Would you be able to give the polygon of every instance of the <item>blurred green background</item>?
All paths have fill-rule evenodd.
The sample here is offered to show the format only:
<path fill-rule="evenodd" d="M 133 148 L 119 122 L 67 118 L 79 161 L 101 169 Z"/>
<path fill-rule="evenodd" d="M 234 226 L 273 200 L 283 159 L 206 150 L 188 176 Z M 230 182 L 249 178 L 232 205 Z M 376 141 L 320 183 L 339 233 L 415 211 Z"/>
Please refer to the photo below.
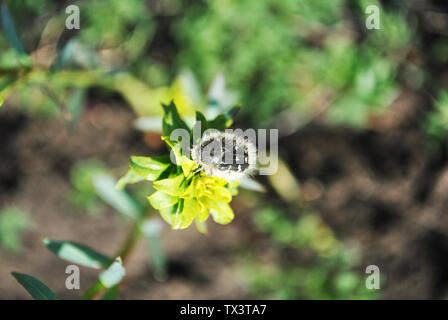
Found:
<path fill-rule="evenodd" d="M 117 178 L 125 172 L 130 154 L 149 155 L 165 153 L 160 138 L 161 103 L 174 99 L 182 115 L 188 119 L 201 109 L 208 117 L 227 110 L 235 103 L 243 104 L 234 127 L 279 128 L 280 170 L 274 175 L 255 178 L 264 190 L 242 190 L 232 204 L 237 218 L 230 226 L 211 226 L 207 237 L 194 230 L 172 231 L 166 226 L 155 235 L 149 231 L 144 248 L 138 247 L 119 298 L 233 298 L 316 299 L 447 298 L 448 226 L 444 217 L 446 202 L 448 111 L 448 15 L 445 1 L 303 0 L 201 0 L 197 1 L 165 0 L 94 0 L 88 1 L 0 0 L 1 22 L 0 45 L 0 260 L 0 298 L 27 298 L 26 294 L 9 278 L 9 272 L 24 265 L 30 274 L 40 274 L 63 298 L 75 297 L 64 288 L 64 266 L 38 250 L 38 238 L 48 236 L 83 241 L 108 253 L 119 245 L 129 222 L 113 211 L 128 215 L 130 210 L 152 210 L 146 202 L 147 186 L 135 186 L 112 202 L 108 187 L 94 182 L 101 173 Z M 371 264 L 379 266 L 382 273 L 380 290 L 367 290 L 365 268 Z M 66 9 L 72 3 L 80 8 L 80 29 L 66 29 Z M 378 6 L 380 29 L 366 29 L 368 5 Z M 94 275 L 86 271 L 85 288 Z"/>

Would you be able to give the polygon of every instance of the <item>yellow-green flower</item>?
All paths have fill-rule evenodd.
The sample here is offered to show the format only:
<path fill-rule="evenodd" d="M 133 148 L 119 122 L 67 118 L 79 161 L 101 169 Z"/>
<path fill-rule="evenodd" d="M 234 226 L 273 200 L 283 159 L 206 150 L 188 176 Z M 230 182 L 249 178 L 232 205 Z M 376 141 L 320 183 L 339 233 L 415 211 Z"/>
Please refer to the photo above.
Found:
<path fill-rule="evenodd" d="M 237 187 L 240 182 L 230 183 L 223 179 L 215 176 L 207 176 L 201 171 L 196 170 L 199 165 L 180 152 L 180 144 L 169 140 L 170 132 L 178 127 L 191 131 L 178 114 L 175 106 L 173 102 L 168 106 L 164 106 L 165 115 L 163 121 L 163 139 L 174 153 L 176 160 L 176 164 L 171 163 L 169 156 L 155 157 L 132 156 L 130 162 L 130 168 L 127 174 L 121 178 L 117 186 L 122 188 L 127 184 L 135 183 L 144 180 L 152 181 L 155 192 L 147 197 L 152 207 L 158 210 L 165 221 L 170 224 L 173 229 L 183 229 L 189 227 L 195 220 L 199 231 L 204 232 L 204 222 L 211 216 L 216 223 L 227 224 L 233 220 L 235 214 L 229 204 L 232 200 L 232 196 L 237 194 Z M 233 121 L 225 115 L 220 115 L 210 122 L 206 122 L 205 117 L 198 112 L 197 119 L 201 121 L 204 129 L 212 127 L 224 129 L 218 126 L 229 126 Z"/>

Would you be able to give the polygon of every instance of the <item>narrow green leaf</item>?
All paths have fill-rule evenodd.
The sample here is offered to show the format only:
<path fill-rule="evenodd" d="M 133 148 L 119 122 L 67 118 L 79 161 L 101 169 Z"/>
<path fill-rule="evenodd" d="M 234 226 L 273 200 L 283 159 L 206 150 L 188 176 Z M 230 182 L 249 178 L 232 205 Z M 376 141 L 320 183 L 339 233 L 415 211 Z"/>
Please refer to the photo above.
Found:
<path fill-rule="evenodd" d="M 17 281 L 27 290 L 34 299 L 39 300 L 58 300 L 55 294 L 44 284 L 39 280 L 29 275 L 24 274 L 15 272 L 12 272 L 12 274 Z"/>
<path fill-rule="evenodd" d="M 16 50 L 19 55 L 20 64 L 21 63 L 25 65 L 29 65 L 29 58 L 25 51 L 21 41 L 16 30 L 13 18 L 12 17 L 5 1 L 0 4 L 0 13 L 2 24 L 3 29 L 5 33 L 6 38 L 10 45 Z"/>
<path fill-rule="evenodd" d="M 190 132 L 190 130 L 188 126 L 181 118 L 178 112 L 173 100 L 172 100 L 169 105 L 162 104 L 164 111 L 162 126 L 163 135 L 169 137 L 174 129 L 182 128 Z"/>
<path fill-rule="evenodd" d="M 227 128 L 231 126 L 233 123 L 234 118 L 241 108 L 241 105 L 236 105 L 233 107 L 226 113 L 218 115 L 216 118 L 208 122 L 208 126 L 215 129 L 222 130 Z"/>
<path fill-rule="evenodd" d="M 200 125 L 200 136 L 196 137 L 191 136 L 193 140 L 195 138 L 196 141 L 192 141 L 193 144 L 199 143 L 199 141 L 201 138 L 205 130 L 209 129 L 209 125 L 207 120 L 205 116 L 199 111 L 196 111 L 196 123 L 195 121 L 193 132 L 197 132 L 195 131 L 199 129 L 197 129 Z"/>
<path fill-rule="evenodd" d="M 110 288 L 117 285 L 122 279 L 125 275 L 125 269 L 123 266 L 122 261 L 120 257 L 116 258 L 113 264 L 105 271 L 100 274 L 99 279 L 103 286 L 107 288 Z"/>
<path fill-rule="evenodd" d="M 134 170 L 136 174 L 146 180 L 153 181 L 159 178 L 160 176 L 171 164 L 169 154 L 164 156 L 154 157 L 132 156 L 130 160 L 130 168 Z"/>
<path fill-rule="evenodd" d="M 201 111 L 196 111 L 196 121 L 200 123 L 201 125 L 201 136 L 205 130 L 209 129 L 208 122 L 206 118 L 203 113 L 199 112 Z"/>
<path fill-rule="evenodd" d="M 45 246 L 51 251 L 61 258 L 74 263 L 80 265 L 96 269 L 106 268 L 112 263 L 112 259 L 86 246 L 72 242 L 68 241 L 56 241 L 45 238 L 42 241 Z"/>
<path fill-rule="evenodd" d="M 94 187 L 100 198 L 122 214 L 131 218 L 136 219 L 140 216 L 141 210 L 140 206 L 123 190 L 119 190 L 115 188 L 117 181 L 112 177 L 108 175 L 104 174 L 96 174 L 93 179 L 93 183 Z"/>

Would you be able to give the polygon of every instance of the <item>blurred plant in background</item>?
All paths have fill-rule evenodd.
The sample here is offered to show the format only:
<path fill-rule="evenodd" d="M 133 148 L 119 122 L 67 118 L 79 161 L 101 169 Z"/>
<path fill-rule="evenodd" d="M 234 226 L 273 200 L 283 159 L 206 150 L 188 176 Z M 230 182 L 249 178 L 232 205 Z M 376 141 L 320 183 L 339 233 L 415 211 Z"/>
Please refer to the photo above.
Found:
<path fill-rule="evenodd" d="M 135 127 L 143 132 L 161 133 L 163 113 L 160 102 L 175 101 L 186 126 L 191 126 L 197 116 L 212 119 L 225 112 L 237 102 L 243 103 L 240 123 L 247 127 L 279 127 L 281 134 L 289 134 L 315 118 L 327 125 L 347 125 L 360 129 L 369 129 L 371 117 L 385 113 L 404 89 L 421 89 L 428 76 L 419 63 L 412 64 L 414 30 L 406 20 L 404 10 L 385 9 L 377 0 L 299 0 L 145 1 L 94 0 L 89 1 L 25 0 L 21 1 L 1 1 L 0 8 L 2 31 L 0 38 L 0 105 L 25 110 L 32 117 L 63 117 L 72 130 L 83 118 L 94 99 L 118 101 L 131 107 L 136 116 Z M 257 297 L 297 299 L 312 298 L 377 298 L 376 293 L 364 291 L 363 278 L 356 270 L 361 254 L 336 237 L 317 212 L 310 209 L 299 185 L 284 163 L 277 177 L 270 177 L 263 183 L 278 194 L 276 200 L 265 204 L 259 196 L 252 217 L 255 232 L 265 239 L 268 248 L 279 255 L 265 263 L 255 244 L 248 244 L 242 266 L 251 293 Z M 70 178 L 73 187 L 67 199 L 79 210 L 93 215 L 100 212 L 106 203 L 133 223 L 127 243 L 116 253 L 126 262 L 129 246 L 141 235 L 145 235 L 155 275 L 159 280 L 166 277 L 165 255 L 159 237 L 162 230 L 161 221 L 150 217 L 154 212 L 145 200 L 152 187 L 132 186 L 126 191 L 122 190 L 127 183 L 135 182 L 143 177 L 130 173 L 118 181 L 119 190 L 115 189 L 115 168 L 109 168 L 99 160 L 88 159 L 72 166 Z M 122 261 L 92 251 L 74 243 L 47 239 L 44 243 L 51 251 L 72 262 L 112 271 L 112 283 L 108 272 L 86 294 L 84 298 L 98 297 L 115 298 L 117 285 L 123 276 Z M 6 208 L 0 212 L 0 242 L 4 248 L 17 251 L 20 247 L 19 233 L 28 226 L 27 217 L 19 210 Z M 446 141 L 448 97 L 447 91 L 441 91 L 433 110 L 424 119 L 426 134 L 439 143 Z M 65 6 L 74 3 L 81 8 L 81 30 L 65 29 Z M 372 4 L 380 6 L 381 29 L 368 31 L 364 27 L 365 7 Z M 448 44 L 441 39 L 430 49 L 439 61 L 446 61 Z M 24 275 L 15 274 L 21 283 L 42 284 Z M 401 73 L 406 81 L 398 81 Z M 241 192 L 243 201 L 249 196 Z"/>
<path fill-rule="evenodd" d="M 426 131 L 428 135 L 432 140 L 432 141 L 438 145 L 446 140 L 448 133 L 448 91 L 442 91 L 439 96 L 435 104 L 435 110 L 431 112 L 427 115 L 426 124 Z"/>
<path fill-rule="evenodd" d="M 262 263 L 259 258 L 243 259 L 243 272 L 251 290 L 257 297 L 271 299 L 373 299 L 377 298 L 377 293 L 366 289 L 364 282 L 365 278 L 352 270 L 359 262 L 360 254 L 358 249 L 343 244 L 336 238 L 332 231 L 320 218 L 316 213 L 303 211 L 300 217 L 292 217 L 280 208 L 270 207 L 264 207 L 256 212 L 254 216 L 254 223 L 258 230 L 268 235 L 272 242 L 265 250 L 273 254 L 274 250 L 279 252 L 279 256 Z"/>
<path fill-rule="evenodd" d="M 288 110 L 305 118 L 317 112 L 328 111 L 328 121 L 361 127 L 367 124 L 369 113 L 387 108 L 397 94 L 398 89 L 395 83 L 396 70 L 412 34 L 402 16 L 381 11 L 382 30 L 365 33 L 363 40 L 357 37 L 355 27 L 343 18 L 345 1 L 274 1 L 270 0 L 250 1 L 205 1 L 189 7 L 180 20 L 175 34 L 184 48 L 178 59 L 178 65 L 187 66 L 196 72 L 201 83 L 209 83 L 216 73 L 222 72 L 226 75 L 230 87 L 236 90 L 243 105 L 248 106 L 243 112 L 252 125 L 267 126 L 273 123 L 279 111 Z M 376 1 L 359 1 L 356 8 L 361 16 L 367 4 L 380 4 Z"/>
<path fill-rule="evenodd" d="M 101 162 L 97 160 L 88 160 L 76 163 L 71 170 L 71 180 L 73 185 L 73 189 L 68 196 L 68 200 L 79 210 L 93 215 L 98 214 L 103 207 L 102 203 L 96 194 L 93 182 L 95 175 L 107 172 L 106 166 Z"/>
<path fill-rule="evenodd" d="M 12 207 L 8 208 L 5 208 L 0 211 L 0 246 L 5 249 L 9 251 L 17 253 L 22 251 L 22 244 L 21 237 L 23 232 L 29 228 L 29 219 L 27 214 L 23 211 L 17 208 Z"/>

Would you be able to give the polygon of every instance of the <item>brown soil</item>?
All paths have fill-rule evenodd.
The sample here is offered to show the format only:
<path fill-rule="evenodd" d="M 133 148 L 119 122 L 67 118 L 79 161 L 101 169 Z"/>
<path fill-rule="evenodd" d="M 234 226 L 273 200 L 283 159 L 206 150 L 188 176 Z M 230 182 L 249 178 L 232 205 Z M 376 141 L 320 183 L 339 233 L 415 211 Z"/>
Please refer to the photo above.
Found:
<path fill-rule="evenodd" d="M 445 147 L 431 151 L 428 147 L 426 138 L 418 126 L 421 112 L 425 107 L 425 102 L 408 92 L 399 98 L 387 113 L 372 124 L 373 130 L 361 131 L 317 125 L 311 125 L 283 141 L 283 146 L 294 145 L 294 150 L 284 155 L 299 180 L 318 179 L 323 185 L 324 191 L 321 197 L 313 203 L 325 220 L 342 239 L 355 239 L 361 243 L 363 250 L 363 268 L 371 264 L 379 266 L 382 276 L 385 280 L 381 291 L 383 299 L 448 299 L 448 217 L 444 214 L 448 204 L 448 160 Z"/>

